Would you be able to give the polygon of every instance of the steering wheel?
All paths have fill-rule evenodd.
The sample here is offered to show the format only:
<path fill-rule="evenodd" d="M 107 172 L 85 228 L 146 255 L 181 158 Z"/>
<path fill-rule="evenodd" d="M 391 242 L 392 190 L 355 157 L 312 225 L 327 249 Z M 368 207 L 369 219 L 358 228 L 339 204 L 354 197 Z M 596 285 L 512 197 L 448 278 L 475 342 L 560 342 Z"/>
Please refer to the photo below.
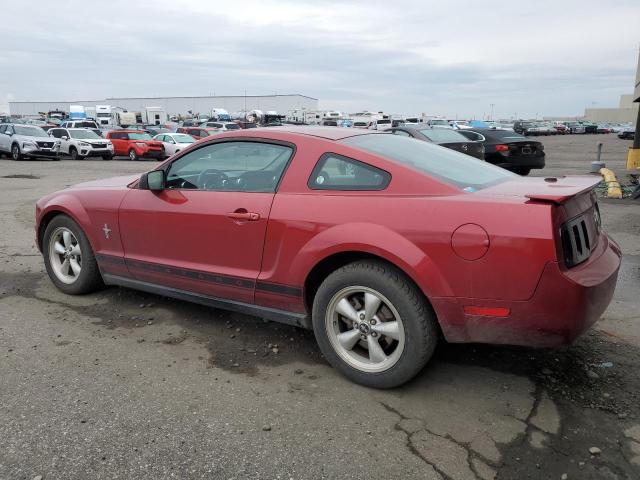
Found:
<path fill-rule="evenodd" d="M 222 187 L 225 185 L 229 178 L 225 173 L 219 170 L 215 169 L 206 169 L 200 173 L 197 180 L 197 184 L 198 188 L 203 190 Z"/>

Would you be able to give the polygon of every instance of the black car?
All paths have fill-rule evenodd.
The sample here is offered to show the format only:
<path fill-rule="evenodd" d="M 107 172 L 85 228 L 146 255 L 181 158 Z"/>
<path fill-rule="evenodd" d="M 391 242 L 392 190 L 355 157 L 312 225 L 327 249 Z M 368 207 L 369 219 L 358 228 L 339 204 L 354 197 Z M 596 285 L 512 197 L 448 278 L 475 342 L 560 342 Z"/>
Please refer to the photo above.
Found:
<path fill-rule="evenodd" d="M 633 127 L 627 127 L 623 129 L 616 135 L 621 139 L 629 139 L 634 140 L 635 138 L 635 128 Z"/>
<path fill-rule="evenodd" d="M 401 126 L 389 129 L 392 134 L 397 135 L 406 136 L 429 142 L 435 143 L 444 147 L 458 151 L 484 160 L 484 148 L 482 142 L 472 141 L 462 135 L 456 130 L 444 128 L 434 128 L 424 125 L 412 125 L 406 124 Z"/>
<path fill-rule="evenodd" d="M 543 144 L 509 130 L 483 129 L 472 129 L 470 130 L 459 130 L 460 134 L 471 140 L 481 140 L 484 146 L 484 158 L 488 162 L 523 175 L 528 175 L 531 169 L 542 169 L 545 165 L 545 154 Z M 479 136 L 483 137 L 482 141 Z"/>

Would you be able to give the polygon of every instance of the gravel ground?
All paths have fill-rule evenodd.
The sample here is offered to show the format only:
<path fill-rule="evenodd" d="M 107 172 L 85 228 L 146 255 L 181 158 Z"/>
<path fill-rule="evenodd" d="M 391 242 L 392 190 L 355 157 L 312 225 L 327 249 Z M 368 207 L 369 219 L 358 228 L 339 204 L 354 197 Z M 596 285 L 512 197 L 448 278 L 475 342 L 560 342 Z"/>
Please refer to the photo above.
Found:
<path fill-rule="evenodd" d="M 543 350 L 479 345 L 441 345 L 425 370 L 411 383 L 392 391 L 376 391 L 351 384 L 329 367 L 320 354 L 311 333 L 249 317 L 118 288 L 80 297 L 63 296 L 49 282 L 33 240 L 33 204 L 40 195 L 80 181 L 143 171 L 153 164 L 123 161 L 1 162 L 0 258 L 0 479 L 129 479 L 133 478 L 316 479 L 322 478 L 521 479 L 640 479 L 640 297 L 640 202 L 601 200 L 604 226 L 621 245 L 625 255 L 615 298 L 597 326 L 569 349 Z M 604 161 L 622 174 L 629 143 L 610 135 L 544 138 L 548 168 L 534 175 L 588 172 L 598 140 L 604 142 Z"/>

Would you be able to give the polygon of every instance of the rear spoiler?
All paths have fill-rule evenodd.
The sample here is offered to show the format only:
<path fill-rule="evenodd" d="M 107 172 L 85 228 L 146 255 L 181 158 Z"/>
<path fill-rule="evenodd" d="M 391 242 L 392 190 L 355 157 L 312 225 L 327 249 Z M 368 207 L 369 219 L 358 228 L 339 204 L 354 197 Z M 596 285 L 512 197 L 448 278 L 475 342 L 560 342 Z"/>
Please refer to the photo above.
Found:
<path fill-rule="evenodd" d="M 547 184 L 543 192 L 539 193 L 531 193 L 524 195 L 531 200 L 549 203 L 561 204 L 574 197 L 591 190 L 603 180 L 599 175 L 597 176 L 574 176 L 568 177 L 564 176 L 558 177 L 549 177 L 544 179 Z"/>

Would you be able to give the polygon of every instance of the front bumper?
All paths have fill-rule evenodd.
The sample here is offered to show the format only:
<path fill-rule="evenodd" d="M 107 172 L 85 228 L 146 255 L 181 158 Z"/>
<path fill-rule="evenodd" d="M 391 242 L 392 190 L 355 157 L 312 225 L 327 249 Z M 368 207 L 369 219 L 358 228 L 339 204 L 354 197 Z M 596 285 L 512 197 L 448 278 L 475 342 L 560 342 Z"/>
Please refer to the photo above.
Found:
<path fill-rule="evenodd" d="M 115 150 L 111 149 L 98 149 L 86 148 L 82 148 L 79 153 L 83 157 L 96 157 L 113 156 Z"/>
<path fill-rule="evenodd" d="M 563 268 L 556 262 L 549 262 L 545 267 L 533 296 L 525 301 L 510 301 L 447 297 L 439 297 L 431 299 L 446 339 L 450 342 L 461 343 L 471 342 L 516 345 L 535 347 L 555 347 L 570 344 L 598 320 L 609 304 L 614 294 L 621 258 L 621 251 L 617 244 L 603 233 L 597 246 L 588 261 L 568 270 Z M 509 309 L 509 314 L 503 318 L 468 314 L 463 311 L 465 306 L 497 307 Z"/>

